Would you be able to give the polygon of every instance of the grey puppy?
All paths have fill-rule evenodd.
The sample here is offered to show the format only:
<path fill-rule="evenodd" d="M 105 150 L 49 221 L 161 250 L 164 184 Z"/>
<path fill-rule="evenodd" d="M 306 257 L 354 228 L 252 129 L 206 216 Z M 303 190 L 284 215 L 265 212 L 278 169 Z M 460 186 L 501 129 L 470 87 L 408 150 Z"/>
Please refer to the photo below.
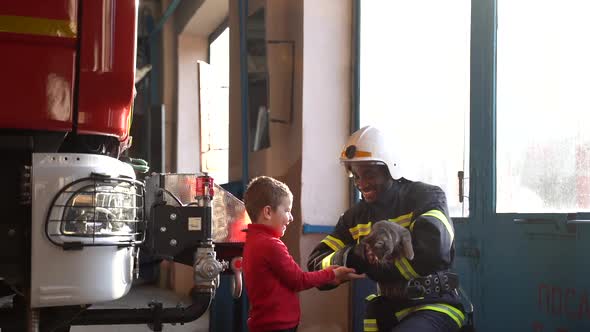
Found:
<path fill-rule="evenodd" d="M 372 252 L 378 263 L 398 259 L 404 257 L 412 261 L 414 254 L 410 231 L 397 223 L 385 220 L 376 222 L 372 225 L 372 229 L 369 235 L 362 239 L 361 242 L 365 246 L 356 246 L 364 249 L 368 248 Z"/>

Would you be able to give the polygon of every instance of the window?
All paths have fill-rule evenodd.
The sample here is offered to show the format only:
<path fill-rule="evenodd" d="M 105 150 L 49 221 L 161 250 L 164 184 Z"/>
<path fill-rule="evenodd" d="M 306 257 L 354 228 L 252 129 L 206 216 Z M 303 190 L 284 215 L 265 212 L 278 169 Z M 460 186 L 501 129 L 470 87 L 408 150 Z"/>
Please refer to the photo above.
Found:
<path fill-rule="evenodd" d="M 590 90 L 590 45 L 585 41 L 590 30 L 590 21 L 586 18 L 590 8 L 590 2 L 567 0 L 541 1 L 531 0 L 498 0 L 497 59 L 497 157 L 497 212 L 557 213 L 590 211 L 590 132 L 587 127 L 590 122 L 590 100 L 587 95 Z"/>
<path fill-rule="evenodd" d="M 458 172 L 462 170 L 468 179 L 469 162 L 470 52 L 470 34 L 471 2 L 467 0 L 448 1 L 428 0 L 404 1 L 396 0 L 360 1 L 360 126 L 375 125 L 390 135 L 391 146 L 402 158 L 400 164 L 406 178 L 440 186 L 446 192 L 451 216 L 466 217 L 469 211 L 468 198 L 459 200 L 459 189 Z"/>
<path fill-rule="evenodd" d="M 210 174 L 218 184 L 228 182 L 229 156 L 229 28 L 225 28 L 210 44 L 209 51 L 210 64 L 199 63 L 200 100 L 201 120 L 201 170 Z"/>

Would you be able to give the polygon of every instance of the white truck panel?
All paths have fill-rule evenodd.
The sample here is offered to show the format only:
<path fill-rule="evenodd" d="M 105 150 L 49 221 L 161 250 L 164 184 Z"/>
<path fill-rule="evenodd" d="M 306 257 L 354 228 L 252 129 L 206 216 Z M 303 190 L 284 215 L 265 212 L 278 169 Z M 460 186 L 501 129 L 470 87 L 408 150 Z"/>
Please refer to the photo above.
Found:
<path fill-rule="evenodd" d="M 31 286 L 31 307 L 40 307 L 89 304 L 117 299 L 125 295 L 131 287 L 134 258 L 132 248 L 119 248 L 115 246 L 99 247 L 85 247 L 81 250 L 65 250 L 49 241 L 45 232 L 45 222 L 52 200 L 61 188 L 78 179 L 88 177 L 92 172 L 107 174 L 114 177 L 126 176 L 135 179 L 135 175 L 131 166 L 116 159 L 105 156 L 84 154 L 36 153 L 33 155 L 32 178 L 32 231 Z"/>

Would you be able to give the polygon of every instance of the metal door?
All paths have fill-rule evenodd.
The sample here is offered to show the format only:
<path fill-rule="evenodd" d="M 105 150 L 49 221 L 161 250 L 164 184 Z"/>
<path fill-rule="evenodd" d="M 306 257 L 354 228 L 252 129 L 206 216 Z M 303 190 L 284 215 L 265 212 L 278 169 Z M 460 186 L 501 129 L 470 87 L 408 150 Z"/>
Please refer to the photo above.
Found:
<path fill-rule="evenodd" d="M 567 136 L 572 128 L 560 128 L 559 122 L 577 117 L 582 124 L 588 118 L 583 111 L 570 110 L 562 104 L 549 110 L 555 114 L 554 122 L 546 121 L 547 130 L 536 124 L 536 117 L 542 116 L 543 110 L 536 110 L 519 122 L 517 114 L 505 114 L 511 103 L 506 101 L 506 84 L 517 98 L 527 93 L 526 87 L 507 84 L 504 63 L 510 52 L 524 44 L 530 48 L 538 47 L 532 43 L 536 37 L 532 28 L 517 44 L 508 46 L 502 34 L 508 29 L 512 35 L 517 33 L 503 17 L 515 15 L 521 5 L 520 24 L 527 26 L 536 24 L 529 18 L 556 17 L 575 2 L 548 2 L 532 4 L 525 0 L 509 3 L 503 0 L 472 1 L 471 102 L 471 208 L 473 219 L 472 227 L 466 232 L 458 230 L 458 236 L 465 237 L 469 232 L 479 254 L 477 267 L 475 274 L 460 266 L 462 274 L 476 277 L 476 318 L 478 331 L 502 331 L 569 332 L 590 330 L 590 307 L 588 298 L 590 265 L 584 255 L 590 248 L 590 228 L 588 212 L 588 155 L 590 147 L 586 142 L 584 131 L 576 136 L 575 149 L 568 152 L 576 167 L 569 185 L 565 179 L 569 174 L 560 165 L 555 171 L 555 176 L 538 177 L 555 183 L 548 186 L 552 190 L 564 185 L 565 198 L 575 202 L 569 205 L 550 205 L 551 198 L 535 198 L 533 194 L 544 196 L 540 190 L 514 192 L 506 189 L 507 175 L 503 170 L 505 159 L 502 153 L 513 145 L 528 139 L 529 134 L 547 136 L 562 130 L 556 137 Z M 555 144 L 549 141 L 541 155 L 525 154 L 516 159 L 521 165 L 529 159 L 542 164 L 554 157 Z M 519 134 L 505 142 L 506 118 L 507 117 Z M 538 51 L 535 57 L 521 58 L 524 67 L 546 55 Z M 531 71 L 539 74 L 542 81 L 552 68 L 540 66 Z M 576 21 L 575 10 L 568 10 L 561 22 Z M 519 169 L 523 175 L 534 176 L 535 169 Z M 537 92 L 532 100 L 536 103 L 546 97 Z M 552 36 L 540 34 L 544 43 L 550 43 Z M 556 86 L 546 91 L 551 94 L 562 86 Z M 544 203 L 533 207 L 536 199 Z M 564 34 L 558 36 L 557 41 L 568 36 Z M 581 107 L 576 102 L 568 107 Z M 541 26 L 551 25 L 547 19 Z M 557 161 L 562 162 L 566 157 L 558 157 Z M 521 103 L 520 108 L 531 104 Z M 512 68 L 518 71 L 526 68 Z"/>

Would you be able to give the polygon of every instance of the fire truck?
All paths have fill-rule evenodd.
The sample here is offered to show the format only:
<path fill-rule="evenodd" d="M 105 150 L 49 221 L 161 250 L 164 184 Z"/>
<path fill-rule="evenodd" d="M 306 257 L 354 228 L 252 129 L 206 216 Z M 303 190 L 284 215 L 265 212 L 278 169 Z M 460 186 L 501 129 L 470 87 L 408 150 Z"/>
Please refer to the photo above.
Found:
<path fill-rule="evenodd" d="M 0 194 L 0 201 L 3 217 L 0 221 L 0 297 L 10 300 L 0 308 L 0 327 L 2 331 L 68 331 L 74 325 L 148 324 L 152 330 L 161 331 L 163 324 L 188 322 L 197 319 L 207 310 L 218 286 L 221 273 L 234 273 L 234 295 L 239 297 L 241 289 L 240 254 L 245 235 L 241 230 L 248 221 L 243 203 L 215 184 L 207 174 L 151 174 L 146 178 L 139 177 L 137 169 L 147 167 L 121 155 L 131 146 L 130 127 L 133 112 L 137 29 L 137 1 L 30 0 L 26 1 L 3 1 L 0 5 L 0 93 L 2 104 L 0 115 L 0 170 L 5 177 Z M 164 307 L 162 303 L 154 302 L 142 308 L 122 309 L 96 308 L 94 304 L 115 300 L 127 294 L 138 274 L 138 256 L 143 252 L 160 259 L 168 259 L 194 267 L 194 286 L 191 292 L 192 305 L 184 307 Z"/>

